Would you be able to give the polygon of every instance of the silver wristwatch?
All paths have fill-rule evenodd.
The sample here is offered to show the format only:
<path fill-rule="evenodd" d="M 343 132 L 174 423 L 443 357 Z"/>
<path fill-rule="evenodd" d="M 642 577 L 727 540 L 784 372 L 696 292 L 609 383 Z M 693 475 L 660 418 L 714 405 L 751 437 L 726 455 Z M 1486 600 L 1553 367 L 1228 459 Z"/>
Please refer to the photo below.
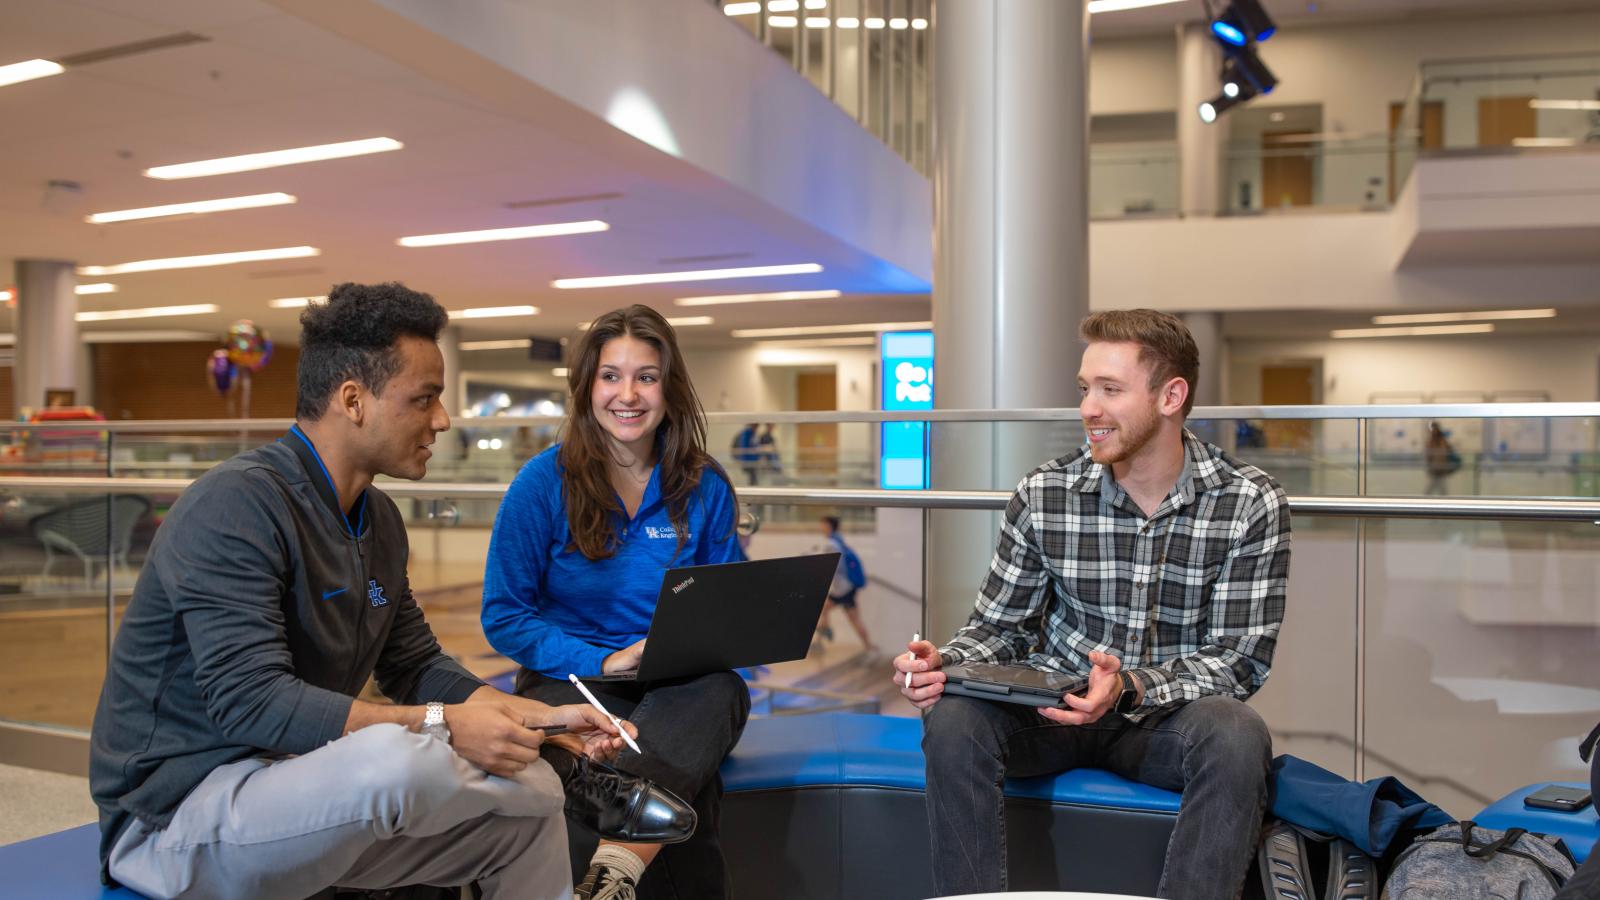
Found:
<path fill-rule="evenodd" d="M 426 704 L 426 710 L 420 733 L 436 737 L 449 744 L 451 740 L 451 734 L 444 715 L 445 704 L 435 701 Z"/>

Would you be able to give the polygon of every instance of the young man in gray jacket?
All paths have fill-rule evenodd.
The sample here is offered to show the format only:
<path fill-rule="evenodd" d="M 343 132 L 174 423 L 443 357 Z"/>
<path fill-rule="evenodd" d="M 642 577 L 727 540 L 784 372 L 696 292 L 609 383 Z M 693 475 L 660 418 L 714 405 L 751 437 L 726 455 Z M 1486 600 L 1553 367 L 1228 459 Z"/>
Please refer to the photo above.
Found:
<path fill-rule="evenodd" d="M 477 884 L 485 897 L 567 898 L 571 892 L 563 809 L 577 797 L 602 825 L 651 839 L 638 814 L 655 814 L 655 839 L 682 838 L 693 821 L 650 787 L 587 762 L 614 756 L 621 745 L 616 726 L 589 706 L 552 707 L 490 689 L 443 653 L 408 587 L 406 527 L 393 501 L 371 485 L 375 475 L 421 479 L 437 435 L 450 426 L 442 405 L 443 361 L 436 341 L 449 316 L 432 298 L 397 285 L 344 285 L 304 313 L 295 426 L 281 440 L 230 459 L 196 481 L 175 504 L 156 536 L 115 642 L 92 731 L 91 790 L 101 813 L 103 877 L 153 897 L 303 898 L 333 886 L 376 889 L 412 884 Z M 354 699 L 372 674 L 392 706 Z M 569 750 L 551 754 L 541 724 L 572 729 L 548 740 Z"/>

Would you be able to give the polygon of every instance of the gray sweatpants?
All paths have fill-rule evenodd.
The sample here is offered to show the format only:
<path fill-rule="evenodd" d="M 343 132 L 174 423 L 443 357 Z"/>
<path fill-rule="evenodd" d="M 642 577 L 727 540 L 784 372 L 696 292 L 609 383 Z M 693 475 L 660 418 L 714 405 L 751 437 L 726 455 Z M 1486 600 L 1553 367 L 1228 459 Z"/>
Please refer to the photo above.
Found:
<path fill-rule="evenodd" d="M 541 760 L 511 779 L 490 776 L 456 754 L 444 741 L 390 723 L 366 727 L 309 753 L 284 760 L 249 759 L 216 769 L 180 803 L 169 826 L 159 830 L 137 820 L 119 837 L 110 855 L 110 873 L 121 884 L 153 898 L 236 898 L 302 900 L 331 886 L 376 889 L 414 884 L 459 885 L 476 882 L 486 898 L 571 898 L 571 883 L 561 785 L 553 770 Z"/>

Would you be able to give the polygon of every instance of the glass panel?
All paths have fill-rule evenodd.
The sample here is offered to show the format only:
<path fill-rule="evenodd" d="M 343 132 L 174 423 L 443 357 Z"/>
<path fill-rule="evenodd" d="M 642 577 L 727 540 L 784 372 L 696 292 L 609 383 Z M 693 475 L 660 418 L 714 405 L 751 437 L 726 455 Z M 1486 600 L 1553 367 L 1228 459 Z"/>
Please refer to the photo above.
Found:
<path fill-rule="evenodd" d="M 197 478 L 212 467 L 240 453 L 273 441 L 282 436 L 284 431 L 273 429 L 235 432 L 155 433 L 132 432 L 115 434 L 111 440 L 111 463 L 94 474 L 108 474 L 118 477 L 149 478 Z"/>
<path fill-rule="evenodd" d="M 1600 54 L 1590 52 L 1429 63 L 1422 65 L 1422 102 L 1439 105 L 1443 148 L 1573 146 L 1600 142 Z"/>
<path fill-rule="evenodd" d="M 1542 780 L 1587 781 L 1587 768 L 1578 757 L 1577 743 L 1600 716 L 1600 631 L 1600 570 L 1600 529 L 1588 524 L 1403 521 L 1370 521 L 1367 534 L 1366 703 L 1366 777 L 1394 773 L 1456 817 L 1465 818 L 1516 787 Z"/>
<path fill-rule="evenodd" d="M 170 505 L 171 497 L 39 494 L 12 489 L 0 501 L 0 643 L 0 719 L 88 730 L 106 667 L 109 597 L 114 597 L 119 610 L 125 605 L 159 519 L 159 511 Z"/>

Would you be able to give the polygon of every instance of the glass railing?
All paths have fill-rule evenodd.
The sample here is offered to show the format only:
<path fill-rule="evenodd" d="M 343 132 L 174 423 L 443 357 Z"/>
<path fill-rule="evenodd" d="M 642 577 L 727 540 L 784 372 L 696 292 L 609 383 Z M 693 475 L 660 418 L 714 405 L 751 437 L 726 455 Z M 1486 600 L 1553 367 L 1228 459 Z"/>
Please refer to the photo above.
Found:
<path fill-rule="evenodd" d="M 1600 52 L 1432 61 L 1422 64 L 1417 91 L 1404 114 L 1402 128 L 1414 137 L 1421 152 L 1497 148 L 1507 150 L 1544 147 L 1600 147 Z"/>
<path fill-rule="evenodd" d="M 1225 153 L 1227 208 L 1232 215 L 1302 209 L 1387 210 L 1392 202 L 1390 187 L 1404 174 L 1398 170 L 1400 163 L 1390 137 L 1386 134 L 1334 137 L 1312 133 L 1259 135 L 1254 141 L 1229 143 Z"/>
<path fill-rule="evenodd" d="M 1091 218 L 1102 219 L 1176 215 L 1179 209 L 1179 162 L 1176 141 L 1142 141 L 1123 143 L 1092 143 L 1089 156 L 1089 201 Z"/>
<path fill-rule="evenodd" d="M 1272 727 L 1277 752 L 1292 753 L 1354 778 L 1395 773 L 1451 812 L 1465 817 L 1520 783 L 1584 777 L 1574 748 L 1600 711 L 1600 404 L 1197 408 L 1190 427 L 1233 454 L 1274 474 L 1291 495 L 1295 531 L 1288 611 L 1270 680 L 1252 702 Z M 821 516 L 838 514 L 870 577 L 859 601 L 870 647 L 840 614 L 806 659 L 750 672 L 757 715 L 783 715 L 834 709 L 913 715 L 885 677 L 887 656 L 914 631 L 945 637 L 970 607 L 993 541 L 996 517 L 1019 478 L 1035 464 L 1078 448 L 1084 433 L 1074 410 L 927 413 L 930 453 L 954 445 L 997 448 L 992 463 L 973 461 L 935 491 L 877 491 L 875 438 L 890 413 L 712 413 L 710 443 L 737 486 L 748 515 L 748 553 L 759 558 L 822 549 Z M 104 443 L 111 478 L 32 469 L 0 475 L 0 730 L 41 725 L 81 736 L 93 711 L 110 639 L 161 517 L 188 480 L 239 448 L 275 438 L 288 422 L 229 423 L 110 423 L 81 431 Z M 550 426 L 551 420 L 475 421 L 472 449 L 461 459 L 436 458 L 424 482 L 386 482 L 409 524 L 411 586 L 448 651 L 486 678 L 515 668 L 488 646 L 477 621 L 483 569 L 493 516 L 508 480 L 537 442 L 510 443 L 518 429 Z M 749 422 L 771 422 L 775 455 L 750 474 L 734 455 L 733 436 Z M 953 535 L 966 547 L 959 565 L 932 557 Z M 1450 451 L 1429 453 L 1427 436 L 1431 422 L 1440 424 Z"/>
<path fill-rule="evenodd" d="M 785 59 L 827 97 L 925 176 L 931 170 L 931 0 L 720 0 L 724 13 Z"/>

